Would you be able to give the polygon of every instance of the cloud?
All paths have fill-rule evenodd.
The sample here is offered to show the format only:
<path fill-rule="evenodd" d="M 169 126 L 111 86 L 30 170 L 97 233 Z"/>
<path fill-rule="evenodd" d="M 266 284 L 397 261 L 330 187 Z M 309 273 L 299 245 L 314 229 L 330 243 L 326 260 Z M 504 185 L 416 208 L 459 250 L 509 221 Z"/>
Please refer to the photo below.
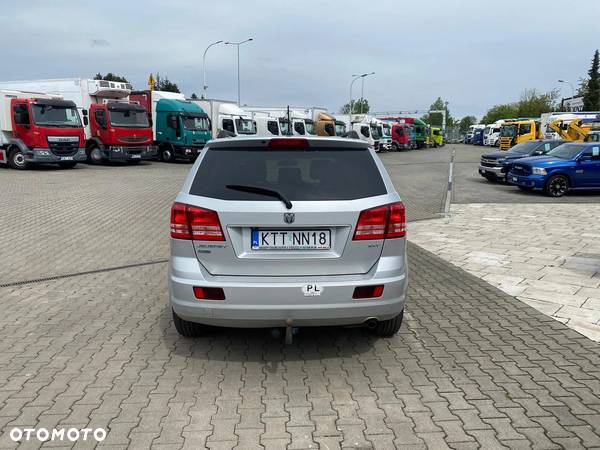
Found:
<path fill-rule="evenodd" d="M 105 47 L 110 45 L 110 44 L 107 40 L 103 39 L 91 39 L 90 42 L 91 46 L 94 47 Z"/>
<path fill-rule="evenodd" d="M 586 73 L 597 42 L 597 19 L 600 15 L 600 2 L 587 2 L 585 15 L 564 15 L 564 2 L 507 0 L 491 10 L 475 0 L 416 2 L 411 3 L 385 0 L 370 5 L 358 0 L 342 2 L 259 0 L 251 1 L 203 2 L 146 0 L 142 9 L 139 3 L 105 0 L 101 9 L 90 3 L 59 0 L 53 2 L 2 0 L 2 14 L 12 20 L 3 22 L 3 36 L 9 36 L 9 44 L 3 48 L 3 60 L 12 63 L 0 65 L 0 80 L 83 76 L 92 77 L 96 72 L 124 75 L 138 88 L 145 88 L 149 72 L 165 74 L 188 95 L 202 90 L 202 55 L 207 45 L 217 40 L 239 41 L 251 37 L 255 40 L 240 47 L 241 100 L 246 104 L 323 106 L 335 111 L 348 101 L 351 73 L 376 71 L 376 75 L 365 80 L 365 95 L 376 111 L 426 109 L 439 95 L 449 102 L 452 115 L 483 114 L 491 105 L 517 99 L 524 88 L 535 88 L 543 92 L 558 87 L 557 78 L 564 78 L 575 82 Z M 237 98 L 237 53 L 235 47 L 219 44 L 207 51 L 206 77 L 209 97 L 231 99 Z M 44 26 L 40 26 L 38 17 L 44 17 Z"/>

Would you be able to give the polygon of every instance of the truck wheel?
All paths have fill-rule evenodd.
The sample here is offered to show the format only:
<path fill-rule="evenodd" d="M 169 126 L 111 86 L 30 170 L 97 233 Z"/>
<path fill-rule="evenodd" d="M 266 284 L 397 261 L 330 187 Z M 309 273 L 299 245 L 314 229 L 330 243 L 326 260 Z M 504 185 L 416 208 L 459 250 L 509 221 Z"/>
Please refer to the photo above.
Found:
<path fill-rule="evenodd" d="M 62 162 L 58 163 L 59 167 L 62 169 L 71 169 L 77 166 L 77 162 L 73 161 L 68 161 L 66 162 Z"/>
<path fill-rule="evenodd" d="M 173 149 L 171 146 L 165 145 L 160 148 L 159 155 L 160 160 L 166 162 L 170 162 L 174 161 L 174 157 L 175 157 Z"/>
<path fill-rule="evenodd" d="M 25 159 L 25 157 L 21 149 L 17 147 L 13 147 L 13 149 L 9 150 L 8 159 L 8 164 L 11 168 L 19 170 L 23 170 L 27 169 L 30 165 Z"/>
<path fill-rule="evenodd" d="M 199 337 L 206 333 L 209 327 L 196 323 L 187 321 L 179 317 L 173 309 L 172 313 L 174 324 L 177 331 L 181 336 L 193 338 L 195 337 Z"/>
<path fill-rule="evenodd" d="M 563 175 L 555 175 L 550 177 L 546 184 L 544 188 L 544 192 L 549 196 L 554 197 L 561 197 L 567 192 L 569 187 L 569 183 L 567 177 Z"/>
<path fill-rule="evenodd" d="M 399 151 L 399 147 L 397 143 L 395 142 L 393 142 L 391 147 L 392 149 L 392 151 Z"/>
<path fill-rule="evenodd" d="M 373 331 L 376 336 L 383 337 L 391 337 L 395 335 L 399 330 L 401 326 L 403 318 L 403 311 L 398 315 L 391 319 L 379 322 Z"/>
<path fill-rule="evenodd" d="M 92 145 L 87 151 L 87 159 L 89 163 L 94 164 L 101 164 L 103 161 L 102 153 L 98 145 Z"/>

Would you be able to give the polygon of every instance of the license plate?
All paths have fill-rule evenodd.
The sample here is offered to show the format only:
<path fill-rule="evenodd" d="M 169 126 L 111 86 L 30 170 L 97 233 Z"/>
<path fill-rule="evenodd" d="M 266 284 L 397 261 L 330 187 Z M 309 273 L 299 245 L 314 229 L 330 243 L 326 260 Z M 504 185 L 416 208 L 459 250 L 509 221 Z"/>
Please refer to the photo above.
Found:
<path fill-rule="evenodd" d="M 331 230 L 268 230 L 252 229 L 251 238 L 252 239 L 251 246 L 252 250 L 329 250 L 331 247 Z"/>
<path fill-rule="evenodd" d="M 71 156 L 64 156 L 59 159 L 62 161 L 73 161 L 73 157 Z"/>
<path fill-rule="evenodd" d="M 133 159 L 141 159 L 141 155 L 139 154 L 132 154 L 131 157 Z"/>

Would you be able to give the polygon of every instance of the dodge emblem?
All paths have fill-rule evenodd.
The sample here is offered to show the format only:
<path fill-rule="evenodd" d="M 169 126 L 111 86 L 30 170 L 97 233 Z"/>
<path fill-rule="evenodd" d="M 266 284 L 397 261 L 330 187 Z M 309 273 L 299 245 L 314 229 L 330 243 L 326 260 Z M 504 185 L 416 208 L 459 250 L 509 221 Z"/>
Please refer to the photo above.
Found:
<path fill-rule="evenodd" d="M 294 223 L 295 219 L 295 214 L 293 213 L 284 213 L 284 222 L 289 224 Z"/>

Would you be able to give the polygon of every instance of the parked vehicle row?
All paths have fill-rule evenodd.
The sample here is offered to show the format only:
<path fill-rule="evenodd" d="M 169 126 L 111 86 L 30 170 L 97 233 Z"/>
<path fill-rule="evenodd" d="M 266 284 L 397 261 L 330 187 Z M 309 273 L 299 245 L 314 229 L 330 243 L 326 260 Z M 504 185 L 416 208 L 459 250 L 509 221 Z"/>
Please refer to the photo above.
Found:
<path fill-rule="evenodd" d="M 468 129 L 464 142 L 468 144 L 478 145 L 495 146 L 503 150 L 507 150 L 516 145 L 529 141 L 541 139 L 561 139 L 567 141 L 583 142 L 592 140 L 594 136 L 587 136 L 600 130 L 600 112 L 554 112 L 542 114 L 540 118 L 519 118 L 503 119 L 488 125 L 481 124 L 473 125 Z"/>
<path fill-rule="evenodd" d="M 526 191 L 540 190 L 552 197 L 561 197 L 571 190 L 581 190 L 600 189 L 600 143 L 596 141 L 580 143 L 561 140 L 534 140 L 518 144 L 507 151 L 499 151 L 482 155 L 478 173 L 490 181 L 502 181 Z"/>

